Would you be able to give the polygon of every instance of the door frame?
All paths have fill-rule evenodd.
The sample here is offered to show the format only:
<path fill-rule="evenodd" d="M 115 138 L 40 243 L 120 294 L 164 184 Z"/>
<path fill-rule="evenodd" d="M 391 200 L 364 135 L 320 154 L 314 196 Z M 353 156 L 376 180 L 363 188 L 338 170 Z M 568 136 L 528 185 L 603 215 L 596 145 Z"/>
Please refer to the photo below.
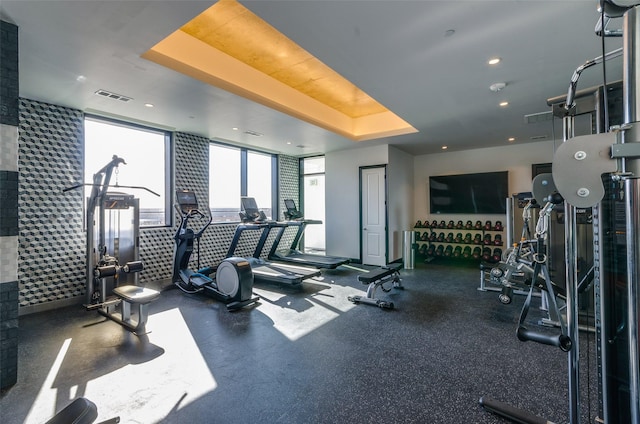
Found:
<path fill-rule="evenodd" d="M 384 170 L 384 199 L 385 221 L 384 225 L 385 227 L 384 233 L 385 233 L 384 241 L 385 263 L 388 264 L 389 254 L 388 211 L 388 195 L 387 172 L 387 164 L 381 164 L 377 165 L 359 166 L 359 225 L 358 229 L 359 231 L 360 263 L 363 263 L 363 239 L 362 235 L 363 231 L 363 207 L 362 203 L 363 185 L 362 177 L 363 175 L 363 170 L 370 169 L 380 168 Z"/>

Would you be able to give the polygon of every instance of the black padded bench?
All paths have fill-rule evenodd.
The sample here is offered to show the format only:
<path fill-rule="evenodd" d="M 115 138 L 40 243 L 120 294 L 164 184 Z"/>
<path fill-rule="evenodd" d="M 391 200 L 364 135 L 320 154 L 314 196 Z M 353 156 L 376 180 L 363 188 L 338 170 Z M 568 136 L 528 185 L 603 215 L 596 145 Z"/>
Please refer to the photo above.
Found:
<path fill-rule="evenodd" d="M 85 398 L 81 397 L 76 399 L 60 411 L 53 417 L 44 424 L 90 424 L 94 422 L 98 415 L 96 405 L 92 402 Z"/>
<path fill-rule="evenodd" d="M 98 417 L 97 407 L 94 403 L 84 397 L 77 398 L 61 410 L 44 424 L 92 424 Z M 102 422 L 99 424 L 116 424 L 120 422 L 120 417 L 115 417 Z"/>
<path fill-rule="evenodd" d="M 402 285 L 399 270 L 401 265 L 388 265 L 359 275 L 357 280 L 364 284 L 368 284 L 366 296 L 355 295 L 353 296 L 348 296 L 348 300 L 356 304 L 361 303 L 369 304 L 375 306 L 385 309 L 394 309 L 393 302 L 386 301 L 375 298 L 375 292 L 379 286 L 385 292 L 389 292 L 392 288 L 401 289 L 405 289 Z M 384 284 L 389 282 L 393 283 L 391 287 L 385 287 Z"/>

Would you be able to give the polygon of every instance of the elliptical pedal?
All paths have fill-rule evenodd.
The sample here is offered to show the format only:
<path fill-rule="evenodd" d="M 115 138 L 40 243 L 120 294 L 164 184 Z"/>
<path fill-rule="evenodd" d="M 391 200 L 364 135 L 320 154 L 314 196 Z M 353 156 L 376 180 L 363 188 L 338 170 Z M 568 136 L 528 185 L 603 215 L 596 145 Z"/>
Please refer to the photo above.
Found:
<path fill-rule="evenodd" d="M 208 284 L 210 284 L 214 281 L 211 278 L 203 274 L 198 273 L 194 273 L 189 276 L 189 283 L 194 287 L 199 289 Z"/>

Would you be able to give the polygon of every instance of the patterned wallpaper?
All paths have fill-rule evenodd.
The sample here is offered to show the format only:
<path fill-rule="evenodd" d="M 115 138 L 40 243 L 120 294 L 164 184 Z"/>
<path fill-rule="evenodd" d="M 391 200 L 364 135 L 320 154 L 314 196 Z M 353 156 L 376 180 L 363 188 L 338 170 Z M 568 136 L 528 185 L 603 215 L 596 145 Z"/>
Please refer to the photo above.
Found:
<path fill-rule="evenodd" d="M 295 157 L 285 156 L 279 156 L 278 167 L 279 165 L 279 178 L 278 182 L 279 186 L 279 219 L 284 219 L 283 213 L 286 209 L 284 205 L 284 199 L 293 199 L 300 208 L 299 191 L 299 182 L 300 180 L 299 159 Z M 279 249 L 289 248 L 297 232 L 297 228 L 290 227 L 285 229 L 279 245 Z"/>
<path fill-rule="evenodd" d="M 19 261 L 18 266 L 20 307 L 82 295 L 84 291 L 85 236 L 83 230 L 83 190 L 76 190 L 64 193 L 63 189 L 82 181 L 83 145 L 83 114 L 79 111 L 53 105 L 21 99 L 19 114 Z"/>
<path fill-rule="evenodd" d="M 76 190 L 64 193 L 63 189 L 83 180 L 83 113 L 80 111 L 21 98 L 20 106 L 19 149 L 20 188 L 19 197 L 19 297 L 20 307 L 40 305 L 53 301 L 83 296 L 85 291 L 85 233 L 83 229 L 83 190 Z M 175 164 L 174 169 L 175 189 L 187 188 L 195 191 L 202 209 L 208 209 L 208 173 L 209 139 L 179 132 L 173 136 Z M 173 237 L 179 222 L 172 227 L 140 229 L 140 258 L 146 267 L 140 274 L 140 283 L 159 282 L 169 283 L 171 278 L 174 242 Z M 225 258 L 236 228 L 236 224 L 212 224 L 201 240 L 200 266 L 216 264 Z M 279 197 L 282 210 L 284 197 L 298 200 L 298 159 L 281 155 L 278 159 L 279 171 Z M 261 232 L 244 232 L 235 255 L 250 257 Z M 268 252 L 275 236 L 272 230 L 263 252 Z M 283 244 L 290 243 L 289 237 L 284 237 Z"/>
<path fill-rule="evenodd" d="M 299 181 L 300 177 L 299 164 L 299 158 L 281 155 L 278 159 L 279 175 L 278 186 L 279 184 L 279 205 L 280 215 L 277 219 L 283 219 L 283 213 L 286 209 L 284 205 L 284 199 L 293 199 L 299 207 Z"/>

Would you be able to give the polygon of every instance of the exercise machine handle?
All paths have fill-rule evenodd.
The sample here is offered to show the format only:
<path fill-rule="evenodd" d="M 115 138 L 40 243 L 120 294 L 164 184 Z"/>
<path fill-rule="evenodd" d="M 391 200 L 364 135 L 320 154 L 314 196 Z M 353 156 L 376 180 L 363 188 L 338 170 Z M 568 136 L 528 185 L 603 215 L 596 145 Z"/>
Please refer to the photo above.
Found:
<path fill-rule="evenodd" d="M 521 341 L 531 341 L 560 348 L 562 351 L 567 352 L 572 349 L 572 342 L 570 338 L 563 334 L 550 335 L 530 330 L 520 324 L 517 330 L 517 338 Z"/>
<path fill-rule="evenodd" d="M 140 190 L 144 190 L 156 196 L 156 197 L 160 197 L 160 194 L 146 187 L 142 186 L 117 185 L 107 185 L 103 187 L 110 188 L 127 188 Z M 92 183 L 83 183 L 79 184 L 65 188 L 61 191 L 66 192 L 82 187 L 87 186 L 92 186 L 96 185 Z"/>
<path fill-rule="evenodd" d="M 123 273 L 130 273 L 139 272 L 143 270 L 144 269 L 144 265 L 142 261 L 134 261 L 126 263 L 122 268 Z"/>
<path fill-rule="evenodd" d="M 94 270 L 94 274 L 95 278 L 104 278 L 116 275 L 118 272 L 118 267 L 115 265 L 111 265 L 107 266 L 98 267 Z"/>

